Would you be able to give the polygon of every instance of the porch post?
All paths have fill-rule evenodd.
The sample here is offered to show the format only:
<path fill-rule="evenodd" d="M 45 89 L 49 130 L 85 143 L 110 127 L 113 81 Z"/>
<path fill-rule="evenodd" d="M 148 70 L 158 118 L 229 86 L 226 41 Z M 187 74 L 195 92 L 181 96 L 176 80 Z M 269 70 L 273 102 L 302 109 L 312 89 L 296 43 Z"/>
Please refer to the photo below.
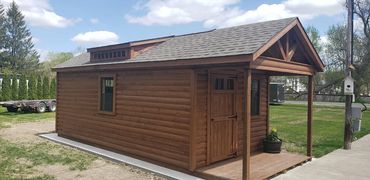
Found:
<path fill-rule="evenodd" d="M 307 99 L 308 103 L 307 116 L 307 156 L 311 157 L 312 155 L 312 130 L 313 112 L 313 105 L 314 87 L 313 76 L 308 76 L 308 88 L 307 93 L 308 91 Z"/>
<path fill-rule="evenodd" d="M 250 163 L 250 152 L 251 154 L 250 148 L 251 140 L 250 136 L 251 132 L 250 126 L 251 128 L 251 68 L 250 70 L 249 68 L 244 70 L 244 88 L 243 109 L 243 121 L 244 119 L 243 126 L 243 175 L 242 173 L 243 180 L 247 180 L 250 179 L 250 168 L 251 170 Z"/>

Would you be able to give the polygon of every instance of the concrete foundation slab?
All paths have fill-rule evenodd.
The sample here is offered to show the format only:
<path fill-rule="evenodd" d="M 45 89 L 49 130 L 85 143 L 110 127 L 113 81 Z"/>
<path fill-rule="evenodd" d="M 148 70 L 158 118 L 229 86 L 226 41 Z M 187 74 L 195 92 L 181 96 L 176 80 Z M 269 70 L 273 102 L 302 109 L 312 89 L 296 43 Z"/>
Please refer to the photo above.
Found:
<path fill-rule="evenodd" d="M 100 156 L 115 160 L 116 161 L 128 164 L 139 168 L 159 174 L 163 175 L 163 176 L 175 179 L 198 180 L 202 179 L 200 178 L 170 169 L 157 165 L 141 160 L 110 151 L 82 143 L 58 136 L 56 133 L 49 133 L 47 134 L 40 134 L 39 136 L 50 140 L 56 142 L 70 146 L 89 152 L 96 154 Z"/>

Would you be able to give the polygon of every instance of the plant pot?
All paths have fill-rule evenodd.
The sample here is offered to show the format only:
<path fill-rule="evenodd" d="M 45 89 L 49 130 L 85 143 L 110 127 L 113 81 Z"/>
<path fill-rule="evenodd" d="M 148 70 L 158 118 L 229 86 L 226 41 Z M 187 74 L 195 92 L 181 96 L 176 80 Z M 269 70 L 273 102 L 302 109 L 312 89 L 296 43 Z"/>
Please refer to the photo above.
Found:
<path fill-rule="evenodd" d="M 263 144 L 264 152 L 271 153 L 280 153 L 281 151 L 281 149 L 282 141 L 277 142 L 267 141 L 263 141 Z"/>

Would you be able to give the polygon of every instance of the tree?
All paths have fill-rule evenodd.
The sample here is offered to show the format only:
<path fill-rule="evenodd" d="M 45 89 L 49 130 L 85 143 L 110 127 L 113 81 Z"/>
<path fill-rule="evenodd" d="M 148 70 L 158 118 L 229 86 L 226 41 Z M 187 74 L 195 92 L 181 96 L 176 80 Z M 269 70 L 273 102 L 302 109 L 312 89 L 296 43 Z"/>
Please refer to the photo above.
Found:
<path fill-rule="evenodd" d="M 323 45 L 321 43 L 321 39 L 319 31 L 313 26 L 309 26 L 305 29 L 307 33 L 307 36 L 308 34 L 310 40 L 318 53 L 321 54 L 321 53 L 323 49 Z"/>
<path fill-rule="evenodd" d="M 55 73 L 50 70 L 57 65 L 62 63 L 72 58 L 73 56 L 73 54 L 68 52 L 52 53 L 54 52 L 47 54 L 47 60 L 41 63 L 40 65 L 40 69 L 41 73 L 45 75 L 50 77 L 55 76 Z"/>
<path fill-rule="evenodd" d="M 5 47 L 5 39 L 6 35 L 5 22 L 5 16 L 3 6 L 0 2 L 0 71 L 1 70 L 6 66 L 5 63 L 5 53 L 1 51 L 1 49 L 4 49 Z"/>
<path fill-rule="evenodd" d="M 42 91 L 43 93 L 43 98 L 45 99 L 49 99 L 50 97 L 50 82 L 48 77 L 46 76 L 44 76 L 43 83 L 43 87 L 42 85 L 43 89 Z"/>
<path fill-rule="evenodd" d="M 11 100 L 11 80 L 9 75 L 8 74 L 4 74 L 2 82 L 2 99 L 3 101 L 7 101 Z"/>
<path fill-rule="evenodd" d="M 56 80 L 54 77 L 51 81 L 50 88 L 50 98 L 55 99 L 56 97 Z"/>
<path fill-rule="evenodd" d="M 325 47 L 325 53 L 326 67 L 330 69 L 330 68 L 334 70 L 339 70 L 343 71 L 345 66 L 346 58 L 346 39 L 343 37 L 346 37 L 346 26 L 342 25 L 334 25 L 329 27 L 329 29 L 327 33 L 327 38 L 328 42 L 326 46 Z"/>
<path fill-rule="evenodd" d="M 15 74 L 13 74 L 12 78 L 11 93 L 11 99 L 14 100 L 18 100 L 18 82 L 17 75 Z"/>
<path fill-rule="evenodd" d="M 33 70 L 37 67 L 38 63 L 39 56 L 37 52 L 34 48 L 34 45 L 32 41 L 32 37 L 30 32 L 26 25 L 26 23 L 22 14 L 15 2 L 13 1 L 10 5 L 6 13 L 7 17 L 5 21 L 6 34 L 5 41 L 5 52 L 7 55 L 7 60 L 11 69 L 16 72 L 23 72 L 29 70 Z"/>
<path fill-rule="evenodd" d="M 36 85 L 37 81 L 36 83 L 36 77 L 33 75 L 29 77 L 28 86 L 28 99 L 32 100 L 37 99 Z"/>
<path fill-rule="evenodd" d="M 25 75 L 21 75 L 19 82 L 19 88 L 18 95 L 18 99 L 23 100 L 28 99 L 28 89 L 27 80 Z"/>
<path fill-rule="evenodd" d="M 360 38 L 359 45 L 354 47 L 354 53 L 355 55 L 354 60 L 354 64 L 355 69 L 353 72 L 353 76 L 355 80 L 355 94 L 358 98 L 367 88 L 365 87 L 369 84 L 368 79 L 370 64 L 370 0 L 354 0 L 354 14 L 359 18 L 362 25 L 362 32 L 357 33 Z M 366 95 L 369 92 L 365 92 Z"/>
<path fill-rule="evenodd" d="M 35 99 L 42 99 L 43 97 L 43 91 L 42 87 L 43 89 L 42 83 L 42 79 L 40 75 L 37 79 L 37 86 L 36 90 L 37 94 L 36 92 L 37 98 Z"/>

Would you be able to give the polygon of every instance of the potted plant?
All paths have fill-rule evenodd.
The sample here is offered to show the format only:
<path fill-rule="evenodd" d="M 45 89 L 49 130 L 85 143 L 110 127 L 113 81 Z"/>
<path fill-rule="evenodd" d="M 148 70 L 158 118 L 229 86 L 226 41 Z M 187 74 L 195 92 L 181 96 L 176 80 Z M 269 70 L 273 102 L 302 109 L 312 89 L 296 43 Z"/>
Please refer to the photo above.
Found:
<path fill-rule="evenodd" d="M 276 128 L 272 128 L 270 132 L 263 141 L 264 151 L 264 152 L 273 153 L 280 153 L 281 151 L 282 140 L 278 137 L 277 130 Z"/>

